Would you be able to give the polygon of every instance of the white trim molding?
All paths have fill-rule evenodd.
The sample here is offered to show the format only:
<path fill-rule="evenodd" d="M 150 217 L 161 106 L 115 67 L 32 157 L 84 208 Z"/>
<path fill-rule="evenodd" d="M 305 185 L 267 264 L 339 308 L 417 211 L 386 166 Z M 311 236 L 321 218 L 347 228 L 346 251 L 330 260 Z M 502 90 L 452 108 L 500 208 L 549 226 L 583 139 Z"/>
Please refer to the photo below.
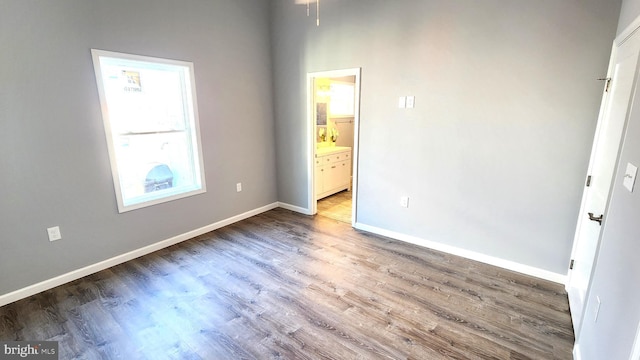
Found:
<path fill-rule="evenodd" d="M 282 202 L 279 202 L 278 205 L 279 207 L 292 211 L 306 215 L 314 215 L 310 209 L 301 207 L 286 203 Z"/>
<path fill-rule="evenodd" d="M 581 352 L 580 349 L 580 345 L 579 343 L 575 343 L 573 350 L 573 360 L 581 360 L 582 358 Z"/>
<path fill-rule="evenodd" d="M 484 263 L 538 278 L 561 284 L 566 284 L 567 277 L 566 274 L 560 274 L 534 267 L 499 258 L 461 248 L 423 239 L 361 223 L 357 223 L 353 226 L 357 229 L 424 247 Z"/>
<path fill-rule="evenodd" d="M 632 350 L 629 360 L 640 360 L 640 324 L 639 322 L 637 329 L 633 347 Z"/>
<path fill-rule="evenodd" d="M 631 37 L 640 27 L 640 16 L 639 16 L 635 18 L 633 22 L 628 25 L 621 33 L 617 35 L 615 40 L 614 43 L 618 46 L 619 46 Z"/>
<path fill-rule="evenodd" d="M 2 306 L 55 287 L 78 279 L 131 260 L 190 239 L 206 233 L 279 207 L 279 203 L 275 202 L 217 222 L 152 244 L 105 260 L 52 278 L 0 296 L 0 306 Z"/>

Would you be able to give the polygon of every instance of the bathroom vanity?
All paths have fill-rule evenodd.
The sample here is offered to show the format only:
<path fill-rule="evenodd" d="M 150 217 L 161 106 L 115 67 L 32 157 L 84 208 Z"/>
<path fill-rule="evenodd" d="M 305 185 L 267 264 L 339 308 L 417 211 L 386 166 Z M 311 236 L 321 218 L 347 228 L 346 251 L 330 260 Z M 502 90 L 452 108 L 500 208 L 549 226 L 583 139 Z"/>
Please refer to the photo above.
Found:
<path fill-rule="evenodd" d="M 320 199 L 344 190 L 350 190 L 351 184 L 351 147 L 331 146 L 333 147 L 321 147 L 316 149 L 315 160 L 315 187 L 316 199 Z"/>

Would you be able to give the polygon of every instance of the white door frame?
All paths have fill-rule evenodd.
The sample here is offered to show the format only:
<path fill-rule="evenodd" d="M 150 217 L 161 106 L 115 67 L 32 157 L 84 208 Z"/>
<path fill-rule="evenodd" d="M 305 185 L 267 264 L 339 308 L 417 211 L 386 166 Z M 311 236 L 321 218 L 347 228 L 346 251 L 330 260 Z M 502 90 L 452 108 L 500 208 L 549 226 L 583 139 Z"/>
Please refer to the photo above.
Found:
<path fill-rule="evenodd" d="M 360 87 L 361 68 L 352 68 L 347 69 L 313 72 L 307 74 L 307 138 L 308 142 L 307 155 L 308 166 L 307 170 L 308 176 L 308 200 L 309 206 L 308 211 L 311 216 L 317 213 L 317 203 L 315 191 L 315 165 L 316 143 L 316 122 L 314 116 L 314 80 L 317 78 L 333 78 L 349 76 L 355 76 L 354 142 L 352 162 L 353 183 L 352 186 L 352 217 L 351 222 L 353 226 L 356 222 L 357 210 L 357 198 L 359 147 L 360 100 Z"/>
<path fill-rule="evenodd" d="M 637 328 L 637 330 L 635 339 L 631 354 L 629 360 L 640 360 L 640 322 Z"/>

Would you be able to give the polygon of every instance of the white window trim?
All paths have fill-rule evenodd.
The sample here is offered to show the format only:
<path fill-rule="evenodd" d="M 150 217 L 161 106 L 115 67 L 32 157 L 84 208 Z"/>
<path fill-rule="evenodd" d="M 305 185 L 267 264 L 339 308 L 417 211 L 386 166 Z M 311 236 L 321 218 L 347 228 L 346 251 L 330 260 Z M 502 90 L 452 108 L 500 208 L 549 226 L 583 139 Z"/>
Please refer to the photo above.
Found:
<path fill-rule="evenodd" d="M 160 58 L 101 50 L 97 49 L 91 49 L 92 56 L 100 101 L 112 173 L 118 209 L 119 213 L 130 211 L 204 193 L 206 192 L 206 185 L 201 143 L 194 70 L 193 63 L 184 61 Z M 111 123 L 104 86 L 100 61 L 100 57 L 138 61 L 166 65 L 172 65 L 188 68 L 190 96 L 190 101 L 186 101 L 190 115 L 190 129 L 192 133 L 192 147 L 191 152 L 193 159 L 195 177 L 199 182 L 194 189 L 158 198 L 152 195 L 137 197 L 143 201 L 131 204 L 125 204 L 122 191 Z M 143 200 L 146 196 L 150 200 Z"/>

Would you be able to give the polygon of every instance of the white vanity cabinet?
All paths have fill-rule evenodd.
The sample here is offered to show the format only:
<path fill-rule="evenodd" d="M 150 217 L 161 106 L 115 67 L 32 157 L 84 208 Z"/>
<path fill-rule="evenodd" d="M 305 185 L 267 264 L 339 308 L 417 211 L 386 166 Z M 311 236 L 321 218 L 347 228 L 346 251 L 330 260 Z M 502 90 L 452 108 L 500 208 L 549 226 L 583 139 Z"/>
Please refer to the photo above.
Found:
<path fill-rule="evenodd" d="M 351 182 L 351 147 L 326 147 L 317 149 L 315 157 L 315 188 L 316 198 L 320 199 L 336 193 L 343 190 L 350 190 Z"/>

